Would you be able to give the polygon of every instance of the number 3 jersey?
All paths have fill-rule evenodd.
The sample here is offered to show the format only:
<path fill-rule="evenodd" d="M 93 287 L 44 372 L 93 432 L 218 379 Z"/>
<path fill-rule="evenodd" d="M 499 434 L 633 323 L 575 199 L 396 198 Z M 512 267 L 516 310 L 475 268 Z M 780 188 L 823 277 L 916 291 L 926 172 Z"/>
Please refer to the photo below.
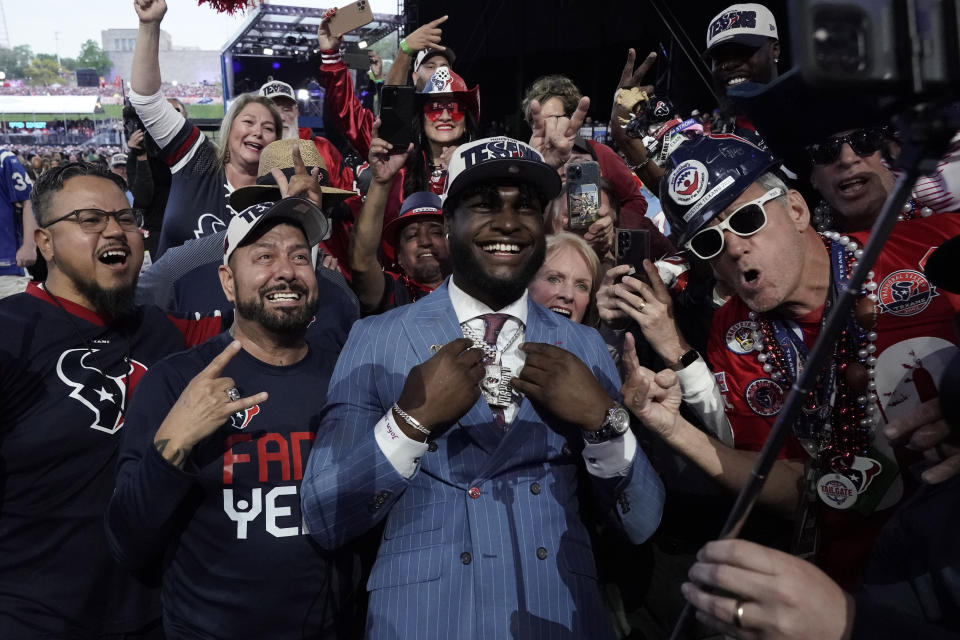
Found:
<path fill-rule="evenodd" d="M 226 333 L 198 347 L 171 357 L 155 366 L 145 377 L 133 401 L 118 466 L 117 491 L 108 511 L 108 529 L 116 553 L 126 565 L 141 566 L 167 554 L 163 580 L 164 625 L 169 638 L 273 638 L 326 637 L 335 627 L 344 600 L 358 584 L 349 553 L 322 553 L 305 530 L 301 515 L 299 487 L 326 400 L 326 390 L 338 353 L 333 346 L 325 348 L 312 344 L 306 358 L 290 366 L 271 366 L 240 350 L 219 375 L 232 378 L 242 397 L 268 391 L 269 400 L 234 414 L 193 449 L 182 471 L 165 460 L 154 446 L 154 435 L 188 383 L 233 340 Z"/>

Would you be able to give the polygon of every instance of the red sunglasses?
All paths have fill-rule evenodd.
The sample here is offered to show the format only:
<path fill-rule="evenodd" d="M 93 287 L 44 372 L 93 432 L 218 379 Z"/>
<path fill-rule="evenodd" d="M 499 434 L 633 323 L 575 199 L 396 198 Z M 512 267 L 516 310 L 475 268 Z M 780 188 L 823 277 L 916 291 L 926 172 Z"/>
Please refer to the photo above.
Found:
<path fill-rule="evenodd" d="M 423 110 L 424 115 L 431 121 L 436 121 L 441 117 L 444 111 L 447 111 L 454 122 L 458 122 L 464 119 L 465 115 L 465 111 L 462 105 L 456 101 L 428 101 L 424 103 Z"/>

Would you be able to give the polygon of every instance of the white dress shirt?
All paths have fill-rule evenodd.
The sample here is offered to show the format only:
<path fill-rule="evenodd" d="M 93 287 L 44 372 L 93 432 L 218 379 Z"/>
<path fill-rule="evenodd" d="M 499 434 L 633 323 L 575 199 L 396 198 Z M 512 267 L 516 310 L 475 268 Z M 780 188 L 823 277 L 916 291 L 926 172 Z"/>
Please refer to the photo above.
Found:
<path fill-rule="evenodd" d="M 485 324 L 482 315 L 490 313 L 501 313 L 509 316 L 498 336 L 497 347 L 501 354 L 500 364 L 510 369 L 512 376 L 518 376 L 525 360 L 525 353 L 518 348 L 523 344 L 528 307 L 528 295 L 525 290 L 521 297 L 501 309 L 494 311 L 485 304 L 471 297 L 456 285 L 452 276 L 448 282 L 448 293 L 459 323 L 468 325 L 480 337 L 484 336 Z M 420 457 L 427 452 L 428 444 L 407 437 L 394 421 L 392 407 L 375 426 L 375 439 L 386 457 L 400 474 L 408 478 L 415 474 Z M 599 477 L 611 477 L 625 474 L 629 469 L 636 451 L 637 441 L 632 432 L 628 430 L 624 436 L 602 443 L 585 445 L 583 455 L 589 472 Z M 507 425 L 511 424 L 519 410 L 519 404 L 513 403 L 503 409 Z"/>

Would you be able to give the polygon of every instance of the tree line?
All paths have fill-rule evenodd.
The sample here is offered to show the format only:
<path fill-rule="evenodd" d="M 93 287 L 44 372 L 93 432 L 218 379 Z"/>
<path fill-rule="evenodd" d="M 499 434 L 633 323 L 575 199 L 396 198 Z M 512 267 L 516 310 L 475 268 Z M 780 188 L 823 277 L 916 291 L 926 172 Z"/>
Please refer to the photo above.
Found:
<path fill-rule="evenodd" d="M 112 63 L 107 55 L 96 41 L 89 39 L 82 44 L 79 55 L 75 58 L 61 57 L 58 65 L 57 56 L 49 53 L 34 53 L 29 45 L 19 45 L 12 48 L 0 47 L 0 69 L 8 80 L 23 80 L 32 85 L 49 85 L 63 82 L 65 75 L 79 68 L 88 68 L 95 69 L 99 75 L 104 75 L 111 69 Z"/>

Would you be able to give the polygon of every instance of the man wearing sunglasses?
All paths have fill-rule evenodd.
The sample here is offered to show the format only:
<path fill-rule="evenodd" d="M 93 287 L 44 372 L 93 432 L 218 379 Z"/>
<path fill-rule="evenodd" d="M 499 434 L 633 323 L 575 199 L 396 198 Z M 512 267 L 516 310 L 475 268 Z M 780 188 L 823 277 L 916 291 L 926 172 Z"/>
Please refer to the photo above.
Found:
<path fill-rule="evenodd" d="M 93 164 L 70 163 L 45 172 L 32 188 L 31 201 L 37 225 L 36 243 L 46 261 L 49 275 L 44 283 L 30 283 L 26 292 L 0 300 L 0 393 L 4 399 L 0 429 L 0 638 L 69 637 L 99 638 L 108 635 L 145 639 L 160 631 L 158 592 L 117 565 L 109 555 L 102 518 L 113 488 L 117 449 L 130 397 L 146 370 L 160 359 L 221 332 L 221 318 L 190 320 L 171 317 L 157 308 L 134 306 L 134 289 L 144 255 L 141 212 L 129 208 L 122 179 Z"/>
<path fill-rule="evenodd" d="M 684 143 L 671 155 L 660 191 L 665 210 L 682 232 L 681 245 L 708 262 L 717 278 L 733 292 L 733 297 L 714 315 L 707 352 L 733 428 L 735 448 L 725 446 L 696 429 L 676 412 L 681 391 L 672 370 L 654 374 L 632 361 L 624 395 L 635 414 L 670 445 L 731 490 L 740 491 L 822 326 L 826 310 L 842 289 L 868 233 L 823 237 L 810 226 L 810 214 L 802 197 L 770 172 L 778 161 L 768 153 L 738 137 L 719 134 Z M 821 376 L 783 453 L 769 474 L 759 502 L 789 516 L 800 508 L 816 517 L 821 544 L 817 557 L 831 576 L 846 585 L 857 579 L 873 536 L 891 508 L 903 495 L 903 482 L 898 476 L 900 450 L 895 452 L 880 431 L 885 422 L 912 411 L 938 393 L 933 381 L 956 348 L 952 322 L 960 297 L 933 288 L 921 271 L 931 249 L 960 231 L 960 218 L 941 216 L 899 225 L 882 253 L 835 350 L 828 373 Z M 809 488 L 802 503 L 800 491 L 806 477 Z"/>
<path fill-rule="evenodd" d="M 892 189 L 895 181 L 892 173 L 883 163 L 881 151 L 887 140 L 883 129 L 878 127 L 845 131 L 808 146 L 807 151 L 812 162 L 811 182 L 832 211 L 832 227 L 843 233 L 868 230 L 876 219 L 888 194 Z"/>

